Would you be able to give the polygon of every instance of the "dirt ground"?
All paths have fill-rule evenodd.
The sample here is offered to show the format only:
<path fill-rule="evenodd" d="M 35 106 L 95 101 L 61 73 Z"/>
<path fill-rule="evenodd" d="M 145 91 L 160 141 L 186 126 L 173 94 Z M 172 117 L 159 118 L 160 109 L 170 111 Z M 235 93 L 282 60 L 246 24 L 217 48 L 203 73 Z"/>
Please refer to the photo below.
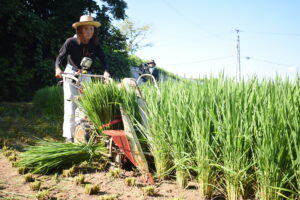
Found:
<path fill-rule="evenodd" d="M 156 194 L 153 196 L 143 196 L 142 188 L 147 186 L 145 183 L 137 182 L 137 186 L 130 187 L 125 185 L 124 180 L 127 176 L 125 175 L 131 173 L 123 171 L 123 177 L 114 179 L 110 177 L 108 172 L 98 172 L 93 172 L 85 173 L 85 183 L 94 184 L 99 184 L 101 185 L 99 194 L 93 195 L 89 195 L 84 193 L 84 186 L 76 185 L 74 177 L 63 177 L 60 175 L 34 175 L 35 180 L 42 181 L 41 190 L 46 189 L 50 191 L 51 199 L 62 200 L 96 200 L 105 195 L 117 195 L 117 199 L 122 200 L 140 200 L 169 199 L 176 198 L 188 200 L 204 199 L 199 196 L 196 183 L 191 182 L 186 189 L 180 189 L 174 181 L 167 181 L 156 183 L 155 185 Z M 0 153 L 0 199 L 36 199 L 37 192 L 30 189 L 29 183 L 25 183 L 23 175 L 19 175 L 17 168 L 11 166 L 11 162 Z"/>

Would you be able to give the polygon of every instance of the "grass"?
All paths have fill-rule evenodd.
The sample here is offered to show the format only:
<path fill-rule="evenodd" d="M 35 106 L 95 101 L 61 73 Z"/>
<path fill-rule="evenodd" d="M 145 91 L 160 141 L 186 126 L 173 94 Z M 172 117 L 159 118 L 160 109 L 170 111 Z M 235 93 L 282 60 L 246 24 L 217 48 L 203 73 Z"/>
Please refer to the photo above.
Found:
<path fill-rule="evenodd" d="M 61 119 L 62 121 L 64 109 L 63 107 L 64 103 L 63 96 L 63 88 L 59 86 L 51 86 L 49 87 L 43 88 L 37 91 L 36 92 L 33 98 L 33 103 L 36 109 L 41 113 L 47 117 L 51 119 Z"/>
<path fill-rule="evenodd" d="M 62 120 L 56 119 L 50 119 L 46 117 L 35 108 L 32 103 L 0 103 L 0 147 L 4 147 L 10 149 L 14 149 L 23 151 L 26 145 L 34 145 L 38 139 L 35 138 L 47 139 L 62 140 Z"/>

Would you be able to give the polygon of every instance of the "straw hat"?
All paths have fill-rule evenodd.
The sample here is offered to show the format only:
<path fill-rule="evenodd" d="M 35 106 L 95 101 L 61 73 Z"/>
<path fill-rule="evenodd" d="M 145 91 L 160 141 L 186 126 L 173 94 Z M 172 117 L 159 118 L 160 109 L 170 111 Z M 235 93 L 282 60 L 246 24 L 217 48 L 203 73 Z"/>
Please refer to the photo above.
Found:
<path fill-rule="evenodd" d="M 152 64 L 156 65 L 155 61 L 154 60 L 150 60 L 146 63 L 148 64 Z"/>
<path fill-rule="evenodd" d="M 80 17 L 80 21 L 73 24 L 72 27 L 76 29 L 78 26 L 87 25 L 91 25 L 96 27 L 96 28 L 100 27 L 101 23 L 100 25 L 100 22 L 94 21 L 93 17 L 86 15 L 84 15 Z"/>

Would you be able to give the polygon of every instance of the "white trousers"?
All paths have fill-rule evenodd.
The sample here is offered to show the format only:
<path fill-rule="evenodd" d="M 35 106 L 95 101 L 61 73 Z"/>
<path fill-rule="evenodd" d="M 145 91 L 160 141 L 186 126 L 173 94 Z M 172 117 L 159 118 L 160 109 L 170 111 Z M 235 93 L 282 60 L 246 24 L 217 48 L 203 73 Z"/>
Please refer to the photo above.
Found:
<path fill-rule="evenodd" d="M 68 138 L 73 138 L 74 133 L 76 124 L 75 121 L 75 111 L 77 107 L 76 103 L 74 101 L 74 97 L 78 95 L 79 95 L 78 89 L 68 82 L 67 78 L 64 78 L 63 86 L 64 94 L 64 114 L 63 133 L 63 137 Z M 64 72 L 67 73 L 75 73 L 75 72 L 70 65 L 67 65 L 67 66 Z M 86 81 L 91 81 L 90 77 L 83 77 L 82 76 L 81 81 L 85 82 Z"/>

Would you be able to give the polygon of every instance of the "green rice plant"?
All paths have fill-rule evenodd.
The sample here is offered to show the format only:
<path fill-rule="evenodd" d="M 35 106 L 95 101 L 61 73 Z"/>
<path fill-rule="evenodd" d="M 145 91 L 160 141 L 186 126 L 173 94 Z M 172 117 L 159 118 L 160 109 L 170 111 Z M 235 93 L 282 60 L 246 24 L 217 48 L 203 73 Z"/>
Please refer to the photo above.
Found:
<path fill-rule="evenodd" d="M 34 182 L 35 179 L 34 179 L 32 174 L 30 173 L 26 174 L 25 173 L 24 178 L 25 182 Z"/>
<path fill-rule="evenodd" d="M 124 181 L 125 185 L 130 186 L 136 186 L 136 178 L 132 177 L 127 177 L 127 179 L 126 177 Z"/>
<path fill-rule="evenodd" d="M 290 138 L 289 137 L 290 141 L 288 142 L 289 146 L 289 150 L 290 152 L 289 154 L 291 158 L 292 165 L 293 171 L 294 176 L 295 176 L 290 187 L 293 188 L 293 192 L 294 191 L 291 198 L 295 200 L 297 196 L 300 196 L 300 139 L 299 134 L 296 134 L 300 132 L 298 131 L 299 132 L 292 131 L 292 134 Z M 297 118 L 297 124 L 298 122 L 299 118 L 298 120 Z"/>
<path fill-rule="evenodd" d="M 214 81 L 209 81 L 205 80 L 202 84 L 195 84 L 189 85 L 190 90 L 193 91 L 190 98 L 195 100 L 193 103 L 189 104 L 190 108 L 190 112 L 192 116 L 191 119 L 192 145 L 195 159 L 195 163 L 193 169 L 197 174 L 197 181 L 199 185 L 199 191 L 201 196 L 205 196 L 209 198 L 212 196 L 219 171 L 215 166 L 219 163 L 219 154 L 220 150 L 216 132 L 216 123 L 214 119 L 216 108 L 217 110 L 216 96 L 220 94 L 220 91 L 218 91 L 217 83 L 214 79 Z"/>
<path fill-rule="evenodd" d="M 176 177 L 178 184 L 182 187 L 186 186 L 189 176 L 189 168 L 191 165 L 190 161 L 192 160 L 191 143 L 191 118 L 192 116 L 189 109 L 190 102 L 189 98 L 192 93 L 188 90 L 186 90 L 188 82 L 180 83 L 166 82 L 160 85 L 160 91 L 161 95 L 157 95 L 155 88 L 150 88 L 148 92 L 146 89 L 145 95 L 147 104 L 147 110 L 146 112 L 149 126 L 145 133 L 147 139 L 149 143 L 151 152 L 154 156 L 155 165 L 157 173 L 157 176 L 163 179 L 176 169 Z"/>
<path fill-rule="evenodd" d="M 245 113 L 252 109 L 252 103 L 255 92 L 253 85 L 255 88 L 255 79 L 253 83 L 246 83 L 242 81 L 238 83 L 228 79 L 223 81 L 225 86 L 222 93 L 218 95 L 224 100 L 218 102 L 218 112 L 215 119 L 216 123 L 215 126 L 218 133 L 223 138 L 220 142 L 222 149 L 221 153 L 222 157 L 222 165 L 218 165 L 223 172 L 227 198 L 232 200 L 244 198 L 244 192 L 251 178 L 249 175 L 249 170 L 253 165 L 251 157 L 252 137 L 251 123 L 253 120 L 253 116 Z"/>
<path fill-rule="evenodd" d="M 169 140 L 171 143 L 170 150 L 171 154 L 174 164 L 176 172 L 176 180 L 179 186 L 182 188 L 186 187 L 189 175 L 189 166 L 190 166 L 189 162 L 191 159 L 191 143 L 190 118 L 190 114 L 189 110 L 187 106 L 189 102 L 189 94 L 187 91 L 181 90 L 181 87 L 178 87 L 179 90 L 182 94 L 181 98 L 175 103 L 168 105 L 169 108 L 168 113 L 172 120 L 170 120 L 170 127 Z M 174 102 L 177 97 L 173 96 L 170 102 Z"/>
<path fill-rule="evenodd" d="M 289 138 L 288 139 L 289 154 L 292 165 L 292 168 L 294 176 L 293 180 L 291 182 L 291 188 L 293 188 L 293 194 L 291 195 L 291 199 L 298 199 L 296 198 L 300 196 L 300 133 L 299 135 L 300 129 L 299 125 L 300 123 L 300 118 L 299 113 L 300 103 L 298 99 L 299 99 L 300 95 L 300 85 L 298 80 L 298 82 L 295 81 L 292 89 L 287 90 L 287 99 L 290 99 L 290 106 L 288 112 L 287 110 L 288 115 L 286 115 L 287 119 L 286 120 L 289 125 L 291 133 Z M 299 75 L 297 78 L 299 79 Z"/>
<path fill-rule="evenodd" d="M 104 127 L 103 125 L 108 123 L 115 119 L 120 113 L 120 106 L 122 105 L 132 118 L 137 120 L 140 119 L 137 102 L 136 103 L 136 98 L 134 90 L 128 89 L 130 90 L 125 90 L 124 88 L 120 88 L 116 83 L 104 84 L 98 80 L 94 82 L 85 84 L 84 94 L 80 97 L 77 103 L 81 107 L 84 112 L 93 123 L 98 131 L 99 133 L 103 130 L 112 127 Z"/>
<path fill-rule="evenodd" d="M 94 185 L 90 184 L 86 184 L 85 187 L 85 193 L 90 195 L 99 193 L 100 189 L 100 185 L 98 184 L 92 184 Z"/>
<path fill-rule="evenodd" d="M 147 186 L 142 188 L 143 194 L 145 196 L 154 196 L 156 193 L 155 187 L 153 186 Z"/>
<path fill-rule="evenodd" d="M 142 90 L 146 100 L 146 108 L 144 112 L 147 118 L 147 128 L 140 128 L 147 139 L 151 153 L 154 157 L 154 161 L 156 169 L 156 176 L 164 180 L 170 173 L 170 169 L 173 165 L 170 152 L 171 151 L 169 147 L 170 145 L 169 137 L 168 136 L 170 127 L 167 122 L 170 120 L 166 109 L 167 109 L 168 100 L 172 94 L 170 94 L 171 89 L 163 89 L 163 86 L 160 86 L 161 95 L 159 95 L 155 87 L 148 86 L 142 88 Z M 140 126 L 143 127 L 143 125 Z"/>
<path fill-rule="evenodd" d="M 96 144 L 90 141 L 88 144 L 82 144 L 68 143 L 45 141 L 41 141 L 35 146 L 30 146 L 26 152 L 20 154 L 20 159 L 17 163 L 17 165 L 29 168 L 33 173 L 46 173 L 51 170 L 56 170 L 60 169 L 80 163 L 84 161 L 89 161 L 104 154 L 107 150 L 101 142 Z"/>
<path fill-rule="evenodd" d="M 117 200 L 117 195 L 116 194 L 113 194 L 109 195 L 104 195 L 100 197 L 99 196 L 99 200 Z"/>
<path fill-rule="evenodd" d="M 160 84 L 161 96 L 157 95 L 154 88 L 148 87 L 142 88 L 146 99 L 148 124 L 143 133 L 144 133 L 150 146 L 150 150 L 154 157 L 157 173 L 165 176 L 176 171 L 178 185 L 185 185 L 190 171 L 196 171 L 201 195 L 209 197 L 217 187 L 222 187 L 228 199 L 250 198 L 255 191 L 258 199 L 277 199 L 286 198 L 295 199 L 299 192 L 299 107 L 299 78 L 293 83 L 287 80 L 278 79 L 270 80 L 259 80 L 254 77 L 246 81 L 236 82 L 221 76 L 217 78 L 204 79 L 202 83 L 186 81 Z"/>
<path fill-rule="evenodd" d="M 37 200 L 50 200 L 51 198 L 50 192 L 47 190 L 42 190 L 44 191 L 39 191 L 36 195 Z"/>
<path fill-rule="evenodd" d="M 299 125 L 294 123 L 299 116 L 295 112 L 293 109 L 300 109 L 293 106 L 293 100 L 299 98 L 299 85 L 292 86 L 290 82 L 286 81 L 285 82 L 277 78 L 276 80 L 262 81 L 262 88 L 259 95 L 261 99 L 257 105 L 257 110 L 255 113 L 258 119 L 255 134 L 255 138 L 256 146 L 254 152 L 254 158 L 256 165 L 256 172 L 258 187 L 258 198 L 263 200 L 288 198 L 292 189 L 289 182 L 293 182 L 292 177 L 295 177 L 292 159 L 293 161 L 293 156 L 288 154 L 293 152 L 290 152 L 288 143 L 291 141 L 291 131 L 296 130 Z M 295 96 L 290 96 L 290 95 L 296 91 Z"/>
<path fill-rule="evenodd" d="M 30 184 L 30 186 L 31 190 L 36 191 L 40 190 L 41 184 L 41 182 L 40 181 L 36 181 Z"/>
<path fill-rule="evenodd" d="M 36 92 L 33 98 L 33 103 L 35 107 L 38 111 L 42 113 L 49 118 L 57 120 L 61 120 L 63 117 L 63 104 L 64 106 L 63 99 L 63 88 L 59 86 L 53 86 L 49 87 L 43 88 L 37 91 Z"/>
<path fill-rule="evenodd" d="M 75 176 L 75 181 L 76 185 L 80 185 L 84 184 L 85 180 L 85 176 L 83 174 L 79 174 L 76 178 Z"/>

